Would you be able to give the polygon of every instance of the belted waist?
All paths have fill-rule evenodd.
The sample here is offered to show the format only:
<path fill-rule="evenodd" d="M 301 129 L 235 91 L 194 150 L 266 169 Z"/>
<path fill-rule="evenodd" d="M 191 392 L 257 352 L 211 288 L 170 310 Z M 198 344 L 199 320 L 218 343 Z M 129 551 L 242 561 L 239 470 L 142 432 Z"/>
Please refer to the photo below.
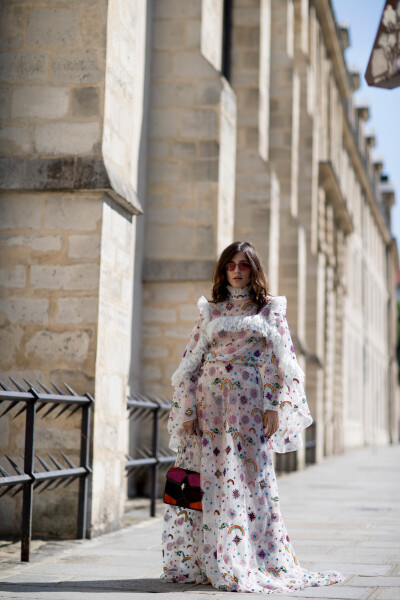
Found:
<path fill-rule="evenodd" d="M 216 358 L 214 359 L 206 359 L 205 358 L 204 363 L 221 365 L 225 365 L 225 366 L 229 364 L 235 367 L 252 368 L 258 369 L 263 365 L 259 364 L 249 363 L 243 359 L 239 361 L 238 357 L 234 357 L 231 361 L 224 360 Z"/>

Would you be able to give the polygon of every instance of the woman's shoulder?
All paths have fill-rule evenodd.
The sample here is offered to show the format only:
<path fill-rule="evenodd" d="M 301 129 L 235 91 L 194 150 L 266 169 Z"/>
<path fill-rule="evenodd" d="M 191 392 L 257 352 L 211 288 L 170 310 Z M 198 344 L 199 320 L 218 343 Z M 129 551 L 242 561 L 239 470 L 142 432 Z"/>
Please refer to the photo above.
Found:
<path fill-rule="evenodd" d="M 204 295 L 202 295 L 199 299 L 197 303 L 197 306 L 199 310 L 200 314 L 205 320 L 207 323 L 210 319 L 210 303 Z"/>
<path fill-rule="evenodd" d="M 286 306 L 287 302 L 286 296 L 280 296 L 267 296 L 267 300 L 266 304 L 285 304 Z"/>
<path fill-rule="evenodd" d="M 266 316 L 268 316 L 272 310 L 272 312 L 280 310 L 286 311 L 287 303 L 286 296 L 267 296 L 266 302 L 261 312 Z"/>

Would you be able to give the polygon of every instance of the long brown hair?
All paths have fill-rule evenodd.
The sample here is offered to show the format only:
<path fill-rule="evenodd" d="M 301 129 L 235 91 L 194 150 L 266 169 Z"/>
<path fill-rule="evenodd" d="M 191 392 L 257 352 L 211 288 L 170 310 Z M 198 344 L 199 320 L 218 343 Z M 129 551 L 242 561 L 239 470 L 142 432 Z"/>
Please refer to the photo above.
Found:
<path fill-rule="evenodd" d="M 243 252 L 251 266 L 251 272 L 249 284 L 250 288 L 249 294 L 253 302 L 257 304 L 259 313 L 267 301 L 268 290 L 269 284 L 260 259 L 253 245 L 249 242 L 236 241 L 223 250 L 216 264 L 214 271 L 214 278 L 212 292 L 212 302 L 222 302 L 228 298 L 229 294 L 227 287 L 229 283 L 226 272 L 226 266 L 238 252 Z"/>

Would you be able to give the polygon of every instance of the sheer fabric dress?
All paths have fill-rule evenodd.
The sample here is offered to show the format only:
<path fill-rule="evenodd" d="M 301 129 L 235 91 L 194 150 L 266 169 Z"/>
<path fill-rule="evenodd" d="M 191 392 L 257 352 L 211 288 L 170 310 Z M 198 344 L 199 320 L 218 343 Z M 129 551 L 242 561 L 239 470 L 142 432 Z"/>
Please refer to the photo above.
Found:
<path fill-rule="evenodd" d="M 302 443 L 301 430 L 313 423 L 303 388 L 304 374 L 297 362 L 286 317 L 286 297 L 271 297 L 258 315 L 256 305 L 251 302 L 248 288 L 238 289 L 228 286 L 230 297 L 225 302 L 214 304 L 201 297 L 198 303 L 200 314 L 192 332 L 182 360 L 171 380 L 175 388 L 169 423 L 170 447 L 177 451 L 176 465 L 200 471 L 201 479 L 203 512 L 166 506 L 162 539 L 164 569 L 161 579 L 166 582 L 211 583 L 215 588 L 228 591 L 273 593 L 298 590 L 309 586 L 328 585 L 344 580 L 339 573 L 320 573 L 308 571 L 300 566 L 281 515 L 277 485 L 273 464 L 273 451 L 284 452 L 300 449 Z M 262 416 L 266 408 L 279 411 L 280 428 L 269 440 L 264 435 Z M 182 422 L 198 418 L 198 433 L 193 435 L 185 434 Z"/>

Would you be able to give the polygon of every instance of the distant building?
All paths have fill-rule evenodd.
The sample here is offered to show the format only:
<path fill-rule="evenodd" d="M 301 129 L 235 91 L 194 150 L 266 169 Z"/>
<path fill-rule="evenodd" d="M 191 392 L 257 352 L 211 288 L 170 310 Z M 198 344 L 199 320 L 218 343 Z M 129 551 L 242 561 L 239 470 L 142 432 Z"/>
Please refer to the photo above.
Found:
<path fill-rule="evenodd" d="M 170 380 L 196 317 L 196 299 L 209 293 L 213 264 L 220 251 L 235 239 L 250 239 L 261 253 L 270 281 L 270 292 L 287 296 L 289 321 L 298 358 L 306 374 L 306 392 L 315 423 L 315 460 L 367 444 L 386 444 L 398 440 L 399 423 L 396 348 L 396 286 L 399 260 L 391 229 L 392 188 L 382 175 L 383 164 L 371 160 L 374 137 L 363 133 L 369 107 L 353 105 L 360 74 L 348 71 L 344 56 L 348 32 L 335 24 L 330 0 L 154 0 L 142 3 L 125 0 L 56 3 L 44 0 L 39 5 L 7 2 L 2 6 L 1 116 L 2 120 L 1 197 L 1 375 L 68 383 L 76 390 L 95 394 L 92 494 L 90 524 L 93 535 L 119 526 L 126 493 L 124 469 L 128 438 L 125 404 L 128 388 L 152 395 L 171 396 Z M 65 441 L 76 448 L 77 425 L 68 421 L 53 439 L 42 429 L 39 446 L 57 452 Z M 0 454 L 19 455 L 21 431 L 16 421 L 8 422 L 0 437 Z M 0 501 L 1 528 L 14 528 L 18 497 Z M 37 526 L 41 532 L 47 528 L 45 496 L 38 498 Z M 70 510 L 65 510 L 57 533 L 71 534 L 74 526 Z M 77 492 L 72 485 L 59 500 L 69 507 Z M 304 466 L 307 457 L 303 451 L 295 456 L 298 467 Z M 134 441 L 146 442 L 146 432 L 135 432 Z"/>

